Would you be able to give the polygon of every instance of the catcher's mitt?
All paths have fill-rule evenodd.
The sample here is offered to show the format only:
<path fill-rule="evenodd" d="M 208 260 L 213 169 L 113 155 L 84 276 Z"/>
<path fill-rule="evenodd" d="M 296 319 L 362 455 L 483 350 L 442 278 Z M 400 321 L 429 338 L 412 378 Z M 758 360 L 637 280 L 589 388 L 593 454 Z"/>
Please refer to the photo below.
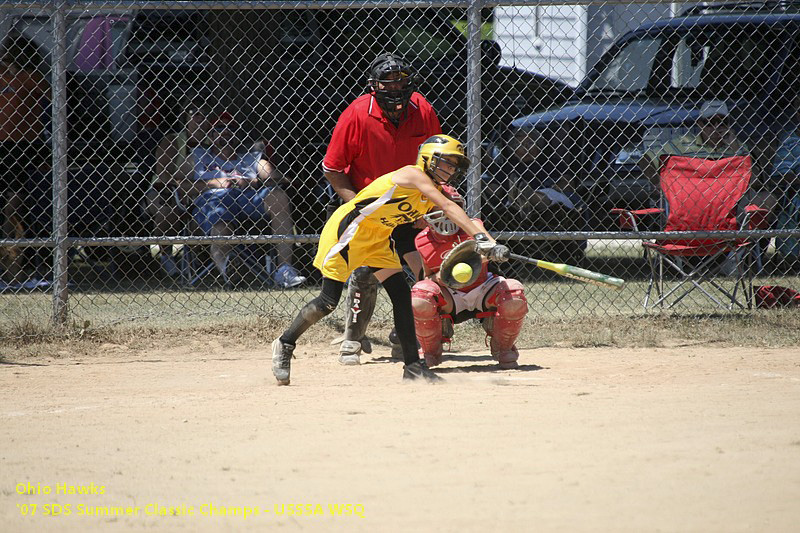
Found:
<path fill-rule="evenodd" d="M 480 274 L 482 265 L 483 257 L 477 250 L 477 243 L 473 240 L 468 240 L 459 244 L 449 251 L 442 261 L 439 274 L 442 281 L 448 286 L 455 289 L 466 287 L 474 283 Z M 469 279 L 463 282 L 459 282 L 454 279 L 452 275 L 452 268 L 459 263 L 466 263 L 472 268 L 472 274 Z"/>

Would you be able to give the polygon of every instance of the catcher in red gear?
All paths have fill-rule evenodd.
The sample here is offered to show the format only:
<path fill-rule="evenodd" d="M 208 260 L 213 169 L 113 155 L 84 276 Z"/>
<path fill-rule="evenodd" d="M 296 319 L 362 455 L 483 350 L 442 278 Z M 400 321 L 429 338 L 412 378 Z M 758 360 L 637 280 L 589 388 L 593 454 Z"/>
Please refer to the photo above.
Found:
<path fill-rule="evenodd" d="M 414 240 L 423 261 L 425 278 L 412 286 L 412 303 L 417 337 L 421 352 L 429 367 L 441 364 L 443 355 L 443 342 L 449 342 L 453 323 L 473 318 L 479 318 L 490 340 L 489 345 L 492 356 L 503 369 L 517 368 L 519 355 L 515 343 L 520 332 L 528 307 L 522 284 L 517 280 L 505 278 L 488 271 L 488 258 L 481 259 L 481 270 L 474 283 L 459 289 L 449 287 L 439 275 L 443 259 L 454 246 L 471 238 L 438 209 L 422 216 L 428 226 Z M 463 197 L 452 187 L 446 184 L 442 191 L 455 202 L 463 206 Z M 474 223 L 485 232 L 482 222 L 478 219 L 473 219 Z"/>

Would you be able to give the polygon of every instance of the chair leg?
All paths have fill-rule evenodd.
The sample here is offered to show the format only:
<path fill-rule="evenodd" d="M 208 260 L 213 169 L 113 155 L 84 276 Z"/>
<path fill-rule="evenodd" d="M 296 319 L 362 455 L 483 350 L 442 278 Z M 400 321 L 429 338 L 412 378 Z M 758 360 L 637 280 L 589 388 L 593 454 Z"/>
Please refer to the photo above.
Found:
<path fill-rule="evenodd" d="M 649 275 L 649 281 L 644 300 L 643 308 L 647 311 L 650 298 L 656 279 L 656 263 L 657 261 L 653 254 L 649 250 L 645 248 L 644 253 L 644 257 L 649 267 L 650 272 Z M 661 296 L 660 288 L 657 287 L 658 296 Z"/>
<path fill-rule="evenodd" d="M 659 303 L 663 308 L 664 283 L 664 264 L 663 257 L 659 256 L 658 261 L 658 285 L 657 287 L 659 299 Z"/>
<path fill-rule="evenodd" d="M 659 300 L 652 305 L 663 305 L 670 296 L 675 293 L 686 285 L 686 283 L 691 283 L 693 287 L 688 288 L 668 306 L 670 309 L 682 301 L 692 290 L 697 289 L 723 310 L 728 308 L 700 284 L 707 281 L 730 299 L 731 294 L 714 282 L 712 278 L 707 275 L 711 272 L 711 266 L 717 256 L 709 257 L 699 265 L 689 272 L 686 272 L 683 267 L 683 262 L 672 261 L 669 257 L 659 254 L 663 269 L 663 264 L 665 262 L 684 278 L 674 287 L 665 293 L 661 294 Z M 662 281 L 663 279 L 663 270 L 662 271 Z"/>
<path fill-rule="evenodd" d="M 183 254 L 181 260 L 181 279 L 183 284 L 188 287 L 193 287 L 212 270 L 217 267 L 212 261 L 198 269 L 198 261 L 196 255 L 192 249 L 192 245 L 184 245 Z"/>
<path fill-rule="evenodd" d="M 259 261 L 257 256 L 249 247 L 242 245 L 241 249 L 236 250 L 246 265 L 260 281 L 269 285 L 272 285 L 272 280 L 269 274 L 268 261 L 263 264 Z M 265 257 L 269 257 L 265 252 Z"/>
<path fill-rule="evenodd" d="M 745 300 L 745 305 L 743 305 L 737 300 L 731 304 L 731 308 L 735 302 L 740 308 L 752 309 L 754 304 L 754 295 L 753 282 L 755 275 L 754 264 L 760 272 L 760 249 L 756 243 L 753 248 L 743 248 L 737 252 L 737 290 L 741 285 L 741 291 Z M 734 291 L 734 300 L 736 293 L 736 288 Z"/>

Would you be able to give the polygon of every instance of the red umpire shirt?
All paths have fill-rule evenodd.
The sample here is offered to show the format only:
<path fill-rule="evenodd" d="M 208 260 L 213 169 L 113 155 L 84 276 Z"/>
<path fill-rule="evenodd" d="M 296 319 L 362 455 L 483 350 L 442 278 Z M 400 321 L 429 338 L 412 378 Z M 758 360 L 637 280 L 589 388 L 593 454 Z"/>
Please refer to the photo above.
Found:
<path fill-rule="evenodd" d="M 441 126 L 433 108 L 421 94 L 413 92 L 405 115 L 397 128 L 388 120 L 372 94 L 366 94 L 359 97 L 350 104 L 341 115 L 333 132 L 323 163 L 323 170 L 341 172 L 348 175 L 354 188 L 359 191 L 378 177 L 407 165 L 415 165 L 420 144 L 428 138 L 441 133 Z"/>

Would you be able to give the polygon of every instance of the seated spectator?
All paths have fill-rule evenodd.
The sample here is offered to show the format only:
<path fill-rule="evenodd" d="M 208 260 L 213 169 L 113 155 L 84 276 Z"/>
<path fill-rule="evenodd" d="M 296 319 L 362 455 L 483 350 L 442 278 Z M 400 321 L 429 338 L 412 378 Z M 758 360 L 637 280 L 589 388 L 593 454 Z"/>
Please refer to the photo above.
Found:
<path fill-rule="evenodd" d="M 213 123 L 210 135 L 211 144 L 207 147 L 197 145 L 192 152 L 194 168 L 192 179 L 183 189 L 192 200 L 192 213 L 200 229 L 207 235 L 233 235 L 231 223 L 250 218 L 268 217 L 272 231 L 277 235 L 289 235 L 293 233 L 293 224 L 287 195 L 278 185 L 284 179 L 267 158 L 265 151 L 243 152 L 236 125 L 230 113 L 224 112 Z M 298 286 L 306 280 L 292 264 L 292 243 L 284 242 L 276 245 L 278 267 L 272 276 L 280 287 L 288 288 Z M 230 245 L 215 245 L 210 246 L 212 259 L 220 272 L 225 273 Z"/>
<path fill-rule="evenodd" d="M 740 155 L 749 155 L 750 151 L 744 143 L 740 142 L 732 125 L 728 108 L 725 102 L 718 100 L 707 100 L 701 107 L 697 122 L 698 132 L 685 134 L 669 141 L 658 149 L 646 151 L 639 164 L 647 178 L 659 189 L 660 174 L 664 155 L 677 155 L 707 159 L 720 159 Z M 766 219 L 760 225 L 765 229 L 773 224 L 777 200 L 768 190 L 764 190 L 756 178 L 751 176 L 750 186 L 739 204 L 739 214 L 743 213 L 744 206 L 754 204 L 769 211 Z M 758 244 L 762 251 L 766 251 L 770 239 L 762 239 Z"/>
<path fill-rule="evenodd" d="M 14 239 L 25 238 L 27 231 L 24 208 L 27 198 L 26 187 L 29 176 L 40 165 L 46 165 L 49 160 L 48 147 L 43 143 L 45 102 L 50 88 L 41 72 L 44 62 L 35 45 L 16 32 L 10 32 L 0 58 L 0 202 L 2 206 L 2 237 Z M 28 287 L 37 280 L 25 280 L 22 254 L 18 248 L 1 248 L 0 255 L 3 269 L 1 287 Z"/>
<path fill-rule="evenodd" d="M 775 156 L 771 179 L 774 192 L 779 196 L 778 207 L 778 223 L 781 228 L 800 228 L 800 215 L 798 211 L 800 207 L 800 92 L 793 98 L 793 117 L 786 129 L 780 136 L 780 141 Z M 776 243 L 776 249 L 780 260 L 796 264 L 800 251 L 800 242 L 795 238 L 777 238 Z"/>
<path fill-rule="evenodd" d="M 151 185 L 146 194 L 147 210 L 153 221 L 153 234 L 157 236 L 176 235 L 180 233 L 180 211 L 176 205 L 175 192 L 179 184 L 192 177 L 194 170 L 192 155 L 195 148 L 208 145 L 210 124 L 208 112 L 204 107 L 195 104 L 188 98 L 181 107 L 180 118 L 180 130 L 174 133 L 168 134 L 162 139 L 156 151 L 155 174 Z M 159 247 L 161 265 L 168 275 L 177 275 L 178 271 L 168 247 Z"/>
<path fill-rule="evenodd" d="M 746 155 L 750 152 L 746 146 L 740 142 L 732 127 L 727 106 L 723 101 L 711 100 L 703 103 L 697 123 L 697 133 L 691 132 L 672 139 L 662 146 L 646 151 L 640 163 L 645 176 L 658 188 L 663 155 L 677 155 L 707 159 L 718 159 L 740 155 Z"/>
<path fill-rule="evenodd" d="M 773 181 L 777 187 L 793 196 L 800 191 L 800 145 L 800 92 L 793 99 L 793 116 L 791 121 L 780 137 L 780 141 L 775 156 L 772 174 Z"/>
<path fill-rule="evenodd" d="M 728 108 L 725 102 L 717 100 L 708 100 L 702 105 L 697 123 L 698 133 L 690 133 L 674 138 L 658 149 L 647 151 L 639 162 L 646 177 L 658 188 L 663 155 L 677 155 L 707 159 L 720 159 L 740 155 L 748 155 L 750 151 L 746 145 L 740 141 L 731 123 Z M 776 198 L 766 190 L 762 190 L 762 185 L 751 177 L 750 189 L 743 199 L 744 205 L 754 204 L 766 209 L 771 213 L 775 212 Z"/>
<path fill-rule="evenodd" d="M 497 206 L 497 211 L 489 218 L 494 227 L 507 231 L 580 231 L 585 229 L 584 204 L 577 192 L 568 172 L 551 158 L 543 134 L 535 130 L 528 131 L 517 129 L 513 133 L 503 153 L 490 165 L 490 169 L 484 177 L 488 178 L 485 190 L 488 206 Z M 586 241 L 535 241 L 535 246 L 528 242 L 519 243 L 521 253 L 559 262 L 576 263 L 582 258 Z M 530 248 L 539 248 L 533 252 Z"/>

